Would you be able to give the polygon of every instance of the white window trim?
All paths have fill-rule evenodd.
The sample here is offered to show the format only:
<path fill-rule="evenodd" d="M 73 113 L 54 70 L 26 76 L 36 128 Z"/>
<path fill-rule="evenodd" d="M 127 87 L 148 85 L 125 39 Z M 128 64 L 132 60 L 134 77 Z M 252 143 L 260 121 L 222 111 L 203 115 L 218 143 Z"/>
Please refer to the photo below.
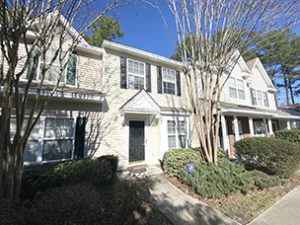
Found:
<path fill-rule="evenodd" d="M 161 128 L 161 150 L 162 148 L 161 155 L 161 159 L 166 151 L 169 150 L 168 145 L 168 130 L 167 121 L 170 120 L 175 120 L 176 134 L 176 148 L 180 148 L 179 143 L 178 137 L 180 134 L 178 131 L 178 126 L 177 121 L 185 121 L 185 126 L 186 131 L 185 134 L 186 138 L 185 148 L 188 148 L 190 145 L 190 126 L 189 115 L 162 115 L 161 120 L 162 125 Z"/>
<path fill-rule="evenodd" d="M 46 163 L 51 163 L 67 161 L 75 159 L 74 158 L 75 141 L 76 125 L 76 119 L 72 117 L 56 116 L 58 117 L 52 116 L 41 116 L 39 120 L 40 120 L 41 125 L 39 131 L 41 134 L 38 140 L 34 139 L 32 140 L 37 141 L 38 141 L 39 145 L 37 156 L 37 160 L 34 162 L 24 162 L 24 165 L 28 165 Z M 72 143 L 72 147 L 71 158 L 63 159 L 47 160 L 43 160 L 44 146 L 44 141 L 51 140 L 61 140 L 57 138 L 45 138 L 44 135 L 46 123 L 46 119 L 48 118 L 57 119 L 68 119 L 73 120 L 73 137 L 64 138 L 63 140 L 67 140 L 73 139 Z"/>
<path fill-rule="evenodd" d="M 161 70 L 162 74 L 162 85 L 161 83 L 162 87 L 162 93 L 166 95 L 178 96 L 177 95 L 177 77 L 176 70 L 174 70 L 164 67 L 162 67 L 162 71 Z M 164 73 L 163 71 L 166 70 L 173 71 L 175 74 L 175 82 L 169 81 L 164 81 Z M 165 93 L 163 82 L 164 84 L 164 82 L 171 83 L 175 84 L 175 93 L 173 94 Z"/>
<path fill-rule="evenodd" d="M 245 84 L 244 80 L 238 78 L 232 77 L 228 78 L 234 80 L 234 85 L 235 83 L 234 87 L 230 86 L 230 85 L 229 81 L 228 84 L 229 98 L 233 99 L 237 99 L 243 101 L 247 100 L 246 99 L 246 97 Z M 231 96 L 230 95 L 230 89 L 235 89 L 236 95 L 237 97 L 236 98 Z M 240 89 L 238 86 L 238 81 L 241 81 L 243 84 L 243 89 Z M 240 93 L 239 95 L 239 91 L 243 91 L 244 92 L 244 96 L 245 98 L 241 98 Z"/>
<path fill-rule="evenodd" d="M 129 75 L 139 77 L 144 78 L 144 89 L 146 89 L 146 63 L 136 60 L 129 58 L 127 58 L 126 63 L 126 87 L 127 89 L 131 89 L 128 85 L 129 85 L 129 78 L 128 80 L 129 76 Z M 128 69 L 129 67 L 129 61 L 140 63 L 142 63 L 144 67 L 144 73 L 142 76 L 141 74 L 129 73 Z M 132 89 L 133 90 L 139 90 L 137 89 Z"/>
<path fill-rule="evenodd" d="M 76 129 L 75 119 L 70 117 L 57 117 L 45 116 L 44 118 L 43 125 L 43 129 L 42 152 L 41 156 L 42 158 L 42 162 L 57 162 L 62 161 L 73 160 L 74 156 L 75 142 L 75 137 Z M 51 160 L 43 160 L 44 150 L 44 142 L 47 141 L 53 141 L 55 140 L 72 140 L 72 147 L 71 154 L 71 158 L 66 158 Z M 48 119 L 66 119 L 73 120 L 73 137 L 59 138 L 49 138 L 45 137 L 46 120 Z"/>

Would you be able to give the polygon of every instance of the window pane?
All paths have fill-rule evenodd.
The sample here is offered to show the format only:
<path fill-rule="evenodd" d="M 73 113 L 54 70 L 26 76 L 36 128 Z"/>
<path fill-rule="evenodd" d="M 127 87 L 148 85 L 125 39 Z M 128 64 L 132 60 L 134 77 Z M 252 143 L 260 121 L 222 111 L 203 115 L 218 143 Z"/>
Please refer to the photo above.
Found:
<path fill-rule="evenodd" d="M 185 134 L 186 132 L 186 130 L 185 121 L 179 121 L 178 124 L 178 133 L 181 134 Z"/>
<path fill-rule="evenodd" d="M 45 137 L 48 138 L 73 138 L 73 119 L 61 118 L 48 118 L 46 119 L 45 132 Z"/>
<path fill-rule="evenodd" d="M 133 89 L 142 90 L 144 87 L 144 79 L 143 77 L 139 77 L 132 75 L 128 75 L 128 87 L 129 89 Z"/>
<path fill-rule="evenodd" d="M 48 141 L 44 141 L 44 147 L 43 160 L 46 161 L 53 160 L 66 159 L 70 159 L 71 157 L 73 145 L 72 140 L 50 140 Z"/>
<path fill-rule="evenodd" d="M 176 136 L 174 135 L 170 136 L 168 136 L 168 148 L 171 149 L 175 149 L 176 147 Z"/>
<path fill-rule="evenodd" d="M 175 122 L 175 121 L 168 120 L 167 122 L 168 128 L 168 134 L 175 134 L 176 133 Z"/>
<path fill-rule="evenodd" d="M 236 88 L 235 79 L 235 78 L 230 77 L 228 81 L 229 83 L 229 87 L 234 88 Z"/>
<path fill-rule="evenodd" d="M 244 90 L 244 84 L 242 80 L 237 79 L 237 85 L 238 89 Z"/>
<path fill-rule="evenodd" d="M 140 75 L 144 76 L 145 68 L 144 63 L 132 60 L 128 60 L 128 73 L 134 75 Z"/>
<path fill-rule="evenodd" d="M 263 105 L 262 98 L 262 92 L 258 90 L 257 93 L 257 95 L 258 105 L 262 106 Z"/>
<path fill-rule="evenodd" d="M 163 83 L 163 90 L 165 94 L 168 94 L 175 95 L 175 85 L 174 83 L 164 82 Z"/>
<path fill-rule="evenodd" d="M 62 159 L 61 149 L 60 148 L 58 144 L 58 141 L 54 140 L 50 140 L 52 141 L 44 141 L 44 146 L 43 159 L 44 161 L 53 160 L 57 160 Z"/>
<path fill-rule="evenodd" d="M 255 90 L 251 88 L 252 101 L 253 105 L 257 105 L 256 91 Z"/>
<path fill-rule="evenodd" d="M 237 92 L 235 88 L 231 88 L 230 86 L 229 91 L 229 93 L 231 98 L 237 98 Z"/>
<path fill-rule="evenodd" d="M 37 160 L 38 143 L 38 141 L 28 141 L 25 148 L 24 155 L 24 161 L 27 162 L 36 162 Z"/>
<path fill-rule="evenodd" d="M 238 90 L 239 98 L 240 99 L 245 100 L 245 91 L 243 90 Z"/>
<path fill-rule="evenodd" d="M 163 80 L 164 81 L 176 83 L 176 72 L 173 70 L 168 69 L 164 68 L 163 68 L 162 72 Z"/>
<path fill-rule="evenodd" d="M 266 132 L 265 128 L 266 128 L 263 121 L 253 121 L 254 129 L 254 133 L 257 134 L 265 134 Z"/>
<path fill-rule="evenodd" d="M 186 135 L 180 135 L 178 136 L 179 138 L 179 145 L 181 148 L 185 148 L 186 146 Z"/>
<path fill-rule="evenodd" d="M 269 107 L 268 96 L 266 92 L 262 93 L 264 94 L 264 105 L 265 107 Z"/>

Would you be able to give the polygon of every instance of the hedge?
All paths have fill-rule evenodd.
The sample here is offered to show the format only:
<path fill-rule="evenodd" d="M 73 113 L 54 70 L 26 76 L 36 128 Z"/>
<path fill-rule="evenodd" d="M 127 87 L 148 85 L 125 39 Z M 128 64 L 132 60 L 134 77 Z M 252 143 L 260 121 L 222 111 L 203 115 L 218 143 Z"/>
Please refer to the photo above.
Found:
<path fill-rule="evenodd" d="M 275 137 L 278 138 L 291 142 L 299 143 L 300 145 L 300 129 L 293 129 L 291 130 L 280 130 L 275 132 Z"/>
<path fill-rule="evenodd" d="M 114 156 L 103 156 L 94 160 L 92 159 L 84 159 L 65 162 L 50 164 L 33 165 L 24 168 L 22 183 L 21 196 L 22 199 L 32 198 L 36 193 L 50 189 L 54 187 L 66 186 L 67 185 L 76 184 L 80 182 L 85 182 L 90 183 L 94 185 L 106 185 L 110 184 L 114 181 L 115 177 L 115 173 L 117 169 L 118 163 L 118 158 Z"/>
<path fill-rule="evenodd" d="M 163 164 L 162 166 L 165 173 L 170 176 L 178 176 L 180 171 L 187 168 L 188 163 L 199 164 L 202 158 L 201 155 L 200 151 L 196 149 L 173 149 L 175 150 L 170 150 L 165 153 L 163 159 Z"/>
<path fill-rule="evenodd" d="M 247 138 L 239 141 L 234 144 L 235 150 L 238 157 L 240 159 L 247 169 L 253 170 L 254 169 L 259 170 L 266 173 L 270 175 L 278 175 L 282 177 L 288 177 L 294 172 L 298 169 L 300 160 L 300 150 L 299 145 L 280 139 L 275 138 L 259 137 L 252 138 Z"/>
<path fill-rule="evenodd" d="M 212 198 L 217 199 L 231 194 L 237 192 L 247 193 L 251 190 L 258 189 L 262 189 L 273 186 L 277 185 L 280 181 L 279 177 L 274 176 L 270 176 L 259 171 L 250 171 L 245 170 L 244 166 L 239 164 L 233 163 L 227 160 L 222 160 L 216 165 L 209 165 L 204 162 L 197 164 L 195 172 L 190 174 L 185 170 L 181 170 L 179 174 L 179 179 L 183 182 L 190 186 L 194 191 L 207 198 Z"/>

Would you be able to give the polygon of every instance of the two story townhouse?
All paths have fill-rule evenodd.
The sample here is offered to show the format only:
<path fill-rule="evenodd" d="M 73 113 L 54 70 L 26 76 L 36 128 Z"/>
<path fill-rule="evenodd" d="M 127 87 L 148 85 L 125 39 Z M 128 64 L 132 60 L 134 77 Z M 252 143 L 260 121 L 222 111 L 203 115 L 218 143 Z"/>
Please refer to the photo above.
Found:
<path fill-rule="evenodd" d="M 120 169 L 138 165 L 151 165 L 158 164 L 166 150 L 176 148 L 195 147 L 199 146 L 194 120 L 184 75 L 181 70 L 183 64 L 165 57 L 121 44 L 108 41 L 104 41 L 101 48 L 92 47 L 82 39 L 71 58 L 64 79 L 31 135 L 25 151 L 25 159 L 27 163 L 38 163 L 72 159 L 90 155 L 97 156 L 108 154 L 118 155 Z M 242 138 L 253 136 L 270 136 L 277 129 L 290 129 L 300 125 L 300 114 L 295 112 L 279 110 L 276 104 L 276 90 L 258 58 L 247 62 L 241 57 L 227 81 L 221 98 L 222 104 L 221 129 L 220 142 L 224 150 L 228 151 L 229 156 L 234 157 L 233 143 Z M 43 96 L 47 99 L 47 87 Z M 49 86 L 54 79 L 49 78 Z"/>

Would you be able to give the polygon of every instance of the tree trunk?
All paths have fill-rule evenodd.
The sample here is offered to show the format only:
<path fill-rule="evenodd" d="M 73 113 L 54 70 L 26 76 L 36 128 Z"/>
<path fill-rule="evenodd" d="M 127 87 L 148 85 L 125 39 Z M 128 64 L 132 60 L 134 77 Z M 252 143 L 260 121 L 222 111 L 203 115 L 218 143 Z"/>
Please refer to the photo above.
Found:
<path fill-rule="evenodd" d="M 289 77 L 288 79 L 288 83 L 290 94 L 291 99 L 293 106 L 295 103 L 293 92 L 292 82 L 291 81 Z"/>
<path fill-rule="evenodd" d="M 289 91 L 289 87 L 287 78 L 284 76 L 284 84 L 285 88 L 286 100 L 286 104 L 289 105 L 290 104 Z"/>

